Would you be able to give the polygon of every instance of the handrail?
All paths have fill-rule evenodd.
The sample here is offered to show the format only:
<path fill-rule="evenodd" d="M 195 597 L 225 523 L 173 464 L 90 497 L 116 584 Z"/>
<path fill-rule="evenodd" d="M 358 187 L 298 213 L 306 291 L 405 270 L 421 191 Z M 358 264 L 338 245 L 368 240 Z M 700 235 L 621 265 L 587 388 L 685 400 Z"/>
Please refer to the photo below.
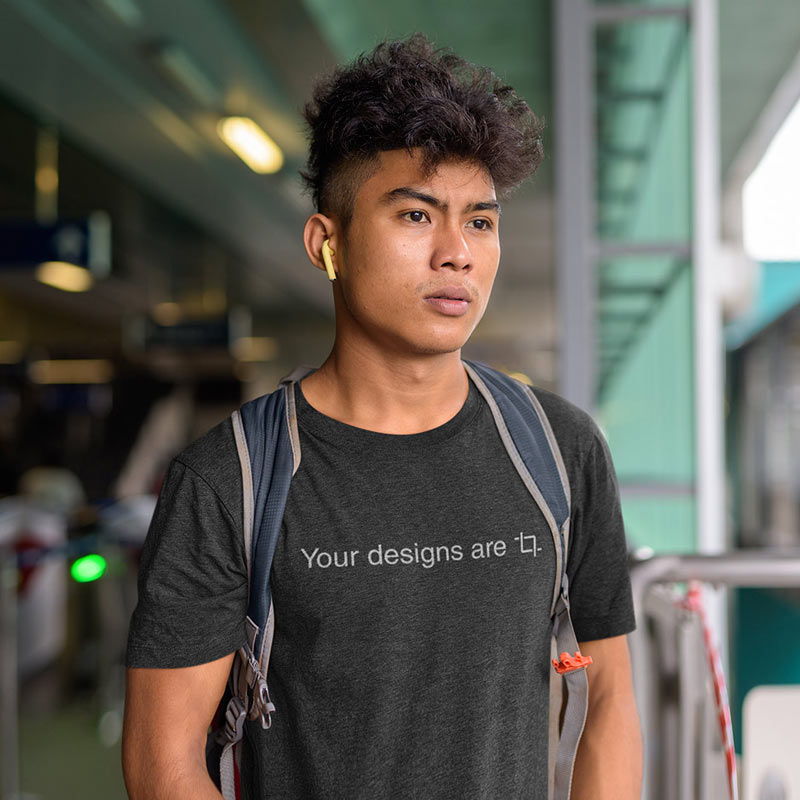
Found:
<path fill-rule="evenodd" d="M 641 598 L 653 583 L 669 583 L 696 580 L 734 587 L 800 587 L 800 548 L 777 550 L 741 550 L 718 554 L 695 554 L 658 556 L 634 561 L 631 568 L 631 577 L 634 599 Z"/>
<path fill-rule="evenodd" d="M 724 587 L 800 588 L 800 548 L 784 549 L 758 549 L 733 551 L 717 554 L 666 555 L 634 560 L 631 565 L 631 582 L 638 630 L 629 638 L 635 674 L 635 689 L 642 729 L 645 733 L 645 773 L 642 798 L 657 800 L 653 792 L 653 769 L 648 769 L 660 755 L 653 749 L 658 743 L 647 739 L 655 713 L 657 699 L 653 688 L 656 664 L 651 663 L 649 642 L 644 621 L 646 617 L 645 604 L 649 591 L 657 584 L 668 584 L 696 580 Z"/>

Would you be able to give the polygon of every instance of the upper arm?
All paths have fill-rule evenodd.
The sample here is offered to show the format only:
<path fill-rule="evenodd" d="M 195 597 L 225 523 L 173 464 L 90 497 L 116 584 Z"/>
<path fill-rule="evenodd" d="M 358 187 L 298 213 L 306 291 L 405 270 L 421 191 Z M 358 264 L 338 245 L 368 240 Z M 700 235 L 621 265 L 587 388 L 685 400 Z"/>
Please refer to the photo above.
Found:
<path fill-rule="evenodd" d="M 169 669 L 128 668 L 127 678 L 123 743 L 123 766 L 127 786 L 132 795 L 137 787 L 146 798 L 154 796 L 148 789 L 150 781 L 162 787 L 171 776 L 193 780 L 192 776 L 211 785 L 206 772 L 205 749 L 207 730 L 223 694 L 233 659 L 233 653 L 211 662 L 190 667 Z"/>
<path fill-rule="evenodd" d="M 571 797 L 581 800 L 588 797 L 592 800 L 632 800 L 641 796 L 642 740 L 634 696 L 627 642 L 625 635 L 603 639 L 585 641 L 580 644 L 581 654 L 592 656 L 593 662 L 586 670 L 589 684 L 589 704 L 585 727 L 580 743 L 574 770 Z"/>
<path fill-rule="evenodd" d="M 631 664 L 627 639 L 625 635 L 580 642 L 579 647 L 582 655 L 592 657 L 592 664 L 586 669 L 589 686 L 589 697 L 590 703 L 610 697 L 618 698 L 626 696 L 633 700 L 633 688 Z"/>

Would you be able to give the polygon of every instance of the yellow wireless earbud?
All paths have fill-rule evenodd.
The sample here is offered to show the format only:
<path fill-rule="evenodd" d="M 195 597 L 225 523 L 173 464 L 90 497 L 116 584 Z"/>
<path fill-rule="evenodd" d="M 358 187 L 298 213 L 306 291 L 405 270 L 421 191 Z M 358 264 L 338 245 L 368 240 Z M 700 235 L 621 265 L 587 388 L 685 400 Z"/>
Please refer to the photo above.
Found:
<path fill-rule="evenodd" d="M 324 262 L 327 274 L 330 280 L 335 281 L 336 277 L 331 257 L 335 252 L 330 248 L 329 239 L 325 239 L 323 243 L 321 252 L 323 261 Z"/>

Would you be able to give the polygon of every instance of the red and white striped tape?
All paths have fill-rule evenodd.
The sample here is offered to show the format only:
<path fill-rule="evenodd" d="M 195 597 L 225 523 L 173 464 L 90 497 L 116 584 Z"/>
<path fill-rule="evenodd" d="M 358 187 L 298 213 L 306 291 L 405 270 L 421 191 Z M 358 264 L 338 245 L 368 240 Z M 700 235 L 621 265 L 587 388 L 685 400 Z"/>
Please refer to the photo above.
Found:
<path fill-rule="evenodd" d="M 721 739 L 726 761 L 729 791 L 731 800 L 738 800 L 738 787 L 735 755 L 729 701 L 724 674 L 718 648 L 709 625 L 703 604 L 701 583 L 694 581 L 689 584 L 686 597 L 682 605 L 689 610 L 697 614 L 703 627 L 704 640 L 713 686 Z"/>

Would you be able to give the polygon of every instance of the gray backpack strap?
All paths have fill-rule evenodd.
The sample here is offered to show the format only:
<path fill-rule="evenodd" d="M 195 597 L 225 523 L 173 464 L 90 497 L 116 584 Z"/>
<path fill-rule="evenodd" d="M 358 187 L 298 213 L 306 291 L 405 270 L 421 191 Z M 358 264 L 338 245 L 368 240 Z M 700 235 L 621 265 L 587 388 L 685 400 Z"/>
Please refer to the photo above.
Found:
<path fill-rule="evenodd" d="M 255 400 L 232 414 L 233 431 L 242 474 L 243 526 L 244 547 L 250 593 L 248 613 L 245 623 L 247 643 L 235 654 L 229 682 L 230 699 L 225 710 L 224 743 L 220 759 L 220 789 L 225 800 L 237 800 L 236 789 L 239 752 L 237 745 L 242 739 L 246 719 L 260 720 L 262 727 L 269 728 L 275 707 L 270 698 L 266 680 L 274 631 L 274 612 L 269 583 L 269 574 L 291 479 L 300 464 L 300 447 L 293 382 L 300 379 L 292 374 L 274 394 Z"/>
<path fill-rule="evenodd" d="M 549 424 L 540 404 L 531 402 L 532 392 L 523 384 L 483 365 L 464 362 L 465 369 L 488 404 L 502 441 L 513 464 L 546 520 L 553 539 L 556 556 L 556 576 L 553 589 L 550 612 L 553 617 L 566 574 L 567 542 L 570 493 L 561 455 Z"/>
<path fill-rule="evenodd" d="M 588 682 L 586 674 L 587 661 L 580 656 L 569 610 L 569 588 L 566 568 L 568 552 L 571 492 L 564 461 L 551 427 L 539 400 L 528 386 L 483 365 L 464 362 L 465 369 L 489 405 L 502 441 L 516 469 L 544 516 L 552 533 L 556 556 L 556 569 L 551 608 L 558 660 L 553 662 L 556 672 L 563 677 L 567 688 L 567 701 L 557 748 L 553 800 L 569 800 L 574 764 L 588 709 Z"/>
<path fill-rule="evenodd" d="M 586 670 L 587 662 L 580 657 L 576 638 L 570 616 L 568 594 L 562 592 L 558 599 L 554 624 L 554 634 L 559 660 L 553 662 L 554 667 L 561 674 L 567 689 L 567 699 L 556 754 L 553 794 L 553 800 L 569 800 L 574 765 L 580 740 L 584 729 L 588 708 L 589 690 Z"/>
<path fill-rule="evenodd" d="M 241 469 L 243 494 L 243 529 L 244 545 L 248 578 L 249 584 L 251 571 L 252 555 L 253 522 L 254 500 L 253 491 L 252 468 L 240 410 L 235 410 L 231 417 L 235 441 Z"/>
<path fill-rule="evenodd" d="M 578 748 L 585 724 L 588 707 L 588 681 L 585 664 L 574 658 L 572 668 L 563 663 L 564 654 L 578 654 L 578 644 L 571 619 L 569 608 L 568 580 L 565 567 L 562 577 L 562 584 L 553 612 L 554 627 L 553 634 L 556 644 L 556 651 L 559 657 L 559 668 L 568 670 L 560 673 L 567 687 L 568 699 L 563 719 L 556 755 L 553 800 L 567 800 L 570 794 L 573 771 Z M 530 387 L 525 385 L 525 390 L 542 423 L 560 474 L 567 501 L 571 506 L 571 491 L 564 461 L 548 419 L 540 402 Z M 569 550 L 570 518 L 562 526 L 562 538 L 564 550 L 564 565 Z"/>

